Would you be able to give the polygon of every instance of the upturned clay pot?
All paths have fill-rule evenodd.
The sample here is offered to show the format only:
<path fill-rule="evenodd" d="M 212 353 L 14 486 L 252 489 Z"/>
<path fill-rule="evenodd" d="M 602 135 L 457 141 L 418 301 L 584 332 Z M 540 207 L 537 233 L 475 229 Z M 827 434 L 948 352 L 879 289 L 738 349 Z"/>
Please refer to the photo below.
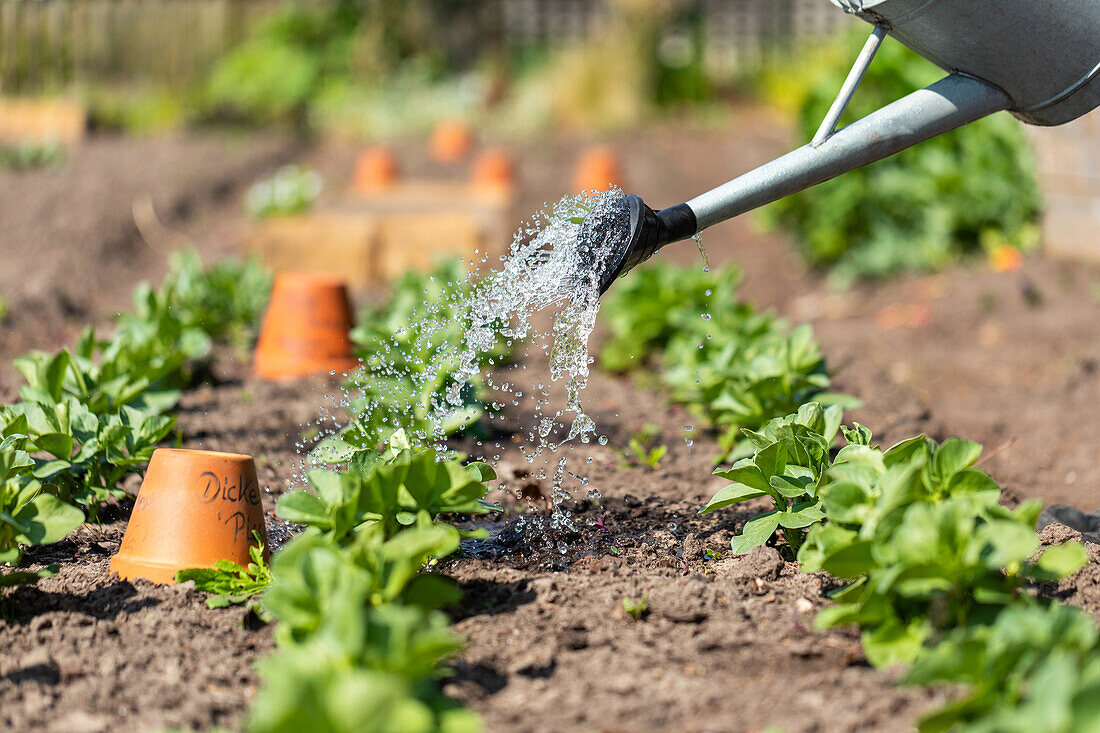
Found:
<path fill-rule="evenodd" d="M 576 192 L 590 191 L 601 191 L 609 189 L 612 185 L 621 187 L 620 161 L 618 156 L 611 148 L 600 146 L 586 149 L 578 159 L 575 169 L 573 185 Z"/>
<path fill-rule="evenodd" d="M 264 379 L 289 379 L 312 374 L 332 372 L 344 373 L 358 366 L 358 360 L 354 358 L 349 334 L 352 318 L 346 287 L 341 279 L 329 275 L 286 272 L 276 276 L 254 355 L 254 372 Z"/>
<path fill-rule="evenodd" d="M 367 149 L 360 153 L 356 160 L 352 182 L 352 189 L 361 192 L 366 192 L 382 190 L 393 186 L 399 178 L 399 169 L 396 158 L 391 150 L 382 146 L 375 146 Z"/>
<path fill-rule="evenodd" d="M 260 489 L 253 459 L 247 455 L 209 451 L 161 448 L 154 452 L 138 495 L 119 552 L 110 560 L 110 570 L 125 580 L 144 579 L 160 584 L 172 584 L 177 570 L 198 567 L 211 567 L 219 560 L 231 560 L 245 567 L 250 560 L 249 547 L 255 542 L 254 533 L 258 534 L 268 552 Z"/>
<path fill-rule="evenodd" d="M 473 144 L 473 135 L 467 124 L 457 120 L 444 120 L 435 127 L 429 139 L 429 151 L 431 155 L 437 162 L 446 163 L 453 163 L 461 161 L 469 154 Z"/>
<path fill-rule="evenodd" d="M 490 148 L 481 152 L 474 161 L 471 174 L 471 181 L 473 185 L 480 187 L 507 190 L 511 190 L 515 184 L 515 164 L 513 158 L 507 151 L 497 148 Z"/>

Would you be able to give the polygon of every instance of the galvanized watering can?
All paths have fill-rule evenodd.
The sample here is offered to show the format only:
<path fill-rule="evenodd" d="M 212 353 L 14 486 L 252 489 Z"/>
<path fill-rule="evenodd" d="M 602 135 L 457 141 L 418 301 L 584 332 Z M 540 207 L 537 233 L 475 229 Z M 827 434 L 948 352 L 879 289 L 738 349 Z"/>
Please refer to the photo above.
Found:
<path fill-rule="evenodd" d="M 1005 109 L 1026 123 L 1051 126 L 1070 122 L 1100 105 L 1100 0 L 831 0 L 848 12 L 859 16 L 876 26 L 811 143 L 685 203 L 654 212 L 636 195 L 626 196 L 630 234 L 601 275 L 601 290 L 668 243 L 683 240 L 715 224 L 893 154 L 935 136 Z M 909 95 L 840 130 L 834 129 L 887 34 L 951 73 L 942 80 Z"/>

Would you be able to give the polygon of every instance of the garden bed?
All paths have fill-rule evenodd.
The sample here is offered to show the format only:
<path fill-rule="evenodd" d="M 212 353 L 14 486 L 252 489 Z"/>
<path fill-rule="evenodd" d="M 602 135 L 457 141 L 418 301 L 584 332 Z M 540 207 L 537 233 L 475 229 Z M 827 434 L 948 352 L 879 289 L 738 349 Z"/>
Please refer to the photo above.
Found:
<path fill-rule="evenodd" d="M 897 674 L 868 666 L 855 631 L 812 632 L 813 610 L 824 606 L 822 576 L 802 574 L 770 547 L 739 557 L 707 558 L 707 548 L 728 555 L 730 536 L 751 514 L 752 505 L 701 516 L 695 514 L 724 482 L 710 475 L 715 443 L 698 435 L 689 449 L 682 429 L 695 421 L 656 391 L 596 371 L 585 398 L 608 444 L 574 451 L 571 467 L 591 455 L 590 482 L 603 495 L 599 506 L 581 496 L 567 503 L 583 530 L 563 538 L 565 553 L 535 534 L 511 536 L 505 520 L 492 520 L 495 541 L 468 545 L 469 554 L 445 564 L 467 593 L 452 615 L 468 644 L 444 690 L 483 715 L 488 730 L 764 730 L 908 730 L 921 713 L 943 700 L 942 693 L 895 686 Z M 923 431 L 936 439 L 958 434 L 983 443 L 992 455 L 983 465 L 1015 500 L 1032 497 L 1097 508 L 1100 418 L 1091 407 L 1100 399 L 1097 270 L 1033 259 L 1018 273 L 994 274 L 977 265 L 838 295 L 797 265 L 780 238 L 757 235 L 743 219 L 716 229 L 704 239 L 713 264 L 731 258 L 745 269 L 744 297 L 813 325 L 841 388 L 865 401 L 849 418 L 872 426 L 883 445 Z M 12 594 L 13 619 L 0 626 L 0 722 L 14 730 L 146 730 L 162 726 L 238 726 L 258 680 L 250 664 L 272 646 L 271 629 L 239 609 L 210 611 L 194 589 L 110 580 L 106 565 L 121 539 L 128 507 L 123 505 L 60 543 L 29 552 L 32 563 L 59 562 L 60 574 Z M 255 455 L 266 509 L 300 472 L 298 446 L 337 388 L 326 378 L 272 386 L 223 360 L 216 381 L 184 395 L 179 421 L 184 447 L 239 451 Z M 654 203 L 691 195 L 775 153 L 785 144 L 768 119 L 746 116 L 736 137 L 672 126 L 649 135 L 653 159 L 627 171 L 633 186 Z M 21 304 L 65 302 L 49 294 L 15 294 L 0 353 L 4 363 L 30 346 L 56 348 L 68 342 L 74 329 L 121 306 L 135 279 L 158 276 L 159 259 L 141 256 L 119 271 L 127 257 L 108 248 L 78 263 L 97 295 L 40 327 L 20 314 Z M 559 196 L 573 142 L 523 150 L 524 211 Z M 112 242 L 123 232 L 130 201 L 120 194 L 111 205 L 77 207 L 82 242 Z M 205 252 L 221 252 L 238 203 L 230 198 L 196 209 L 207 225 L 179 218 Z M 656 471 L 621 467 L 617 447 L 648 422 L 670 451 Z M 498 474 L 544 512 L 551 482 L 533 477 L 516 447 L 504 441 Z M 6 271 L 2 288 L 25 281 L 47 265 L 62 288 L 75 285 L 57 269 L 66 251 L 80 257 L 77 239 L 57 238 L 65 244 L 45 256 L 8 258 L 25 272 Z M 1095 563 L 1062 586 L 1060 594 L 1096 615 L 1100 590 L 1096 546 L 1089 546 Z M 58 183 L 44 172 L 19 175 L 20 195 L 56 211 Z M 348 156 L 331 147 L 313 152 L 313 161 L 334 170 Z M 620 601 L 647 596 L 649 609 L 638 622 L 627 617 Z M 699 258 L 689 243 L 662 255 L 686 262 Z M 528 501 L 497 493 L 489 497 L 518 512 Z M 3 252 L 20 251 L 7 232 L 0 236 Z M 545 369 L 535 363 L 525 373 L 536 379 Z"/>

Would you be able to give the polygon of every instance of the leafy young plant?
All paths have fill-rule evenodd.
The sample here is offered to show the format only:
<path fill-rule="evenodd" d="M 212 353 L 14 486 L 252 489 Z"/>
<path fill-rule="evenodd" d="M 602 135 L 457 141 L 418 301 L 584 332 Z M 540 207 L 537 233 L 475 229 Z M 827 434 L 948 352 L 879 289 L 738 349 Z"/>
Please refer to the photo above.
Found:
<path fill-rule="evenodd" d="M 446 628 L 447 620 L 442 614 L 390 606 L 370 610 L 365 613 L 338 599 L 337 603 L 350 611 L 340 616 L 348 622 L 340 628 L 317 635 L 300 644 L 285 645 L 257 665 L 264 682 L 251 707 L 247 729 L 252 733 L 322 730 L 337 733 L 388 733 L 395 730 L 410 733 L 476 733 L 482 729 L 477 715 L 441 695 L 429 677 L 419 679 L 408 674 L 410 657 L 416 660 L 415 669 L 422 669 L 429 660 L 432 667 L 461 647 L 456 637 Z"/>
<path fill-rule="evenodd" d="M 64 161 L 65 155 L 65 148 L 58 141 L 48 141 L 35 143 L 25 143 L 18 145 L 0 145 L 0 168 L 17 171 L 46 167 L 56 167 Z"/>
<path fill-rule="evenodd" d="M 743 554 L 766 543 L 779 528 L 786 541 L 786 552 L 792 560 L 804 541 L 809 527 L 825 518 L 820 503 L 819 491 L 830 463 L 830 446 L 841 427 L 842 409 L 837 406 L 823 407 L 816 403 L 806 403 L 796 413 L 770 421 L 761 432 L 743 430 L 756 449 L 753 456 L 739 460 L 728 470 L 717 469 L 714 474 L 733 482 L 715 494 L 701 513 L 705 513 L 762 497 L 771 497 L 773 510 L 759 514 L 745 524 L 740 535 L 735 536 L 731 544 L 734 553 Z M 845 432 L 851 442 L 870 438 L 857 423 L 854 428 Z"/>
<path fill-rule="evenodd" d="M 118 484 L 125 475 L 141 471 L 148 462 L 157 444 L 165 438 L 175 423 L 175 417 L 148 414 L 124 405 L 118 412 L 101 417 L 95 415 L 74 397 L 67 397 L 55 403 L 22 402 L 0 409 L 0 423 L 6 423 L 5 433 L 19 432 L 27 436 L 26 449 L 36 454 L 30 474 L 34 479 L 50 486 L 52 492 L 64 501 L 85 507 L 93 518 L 98 515 L 98 506 L 109 498 L 126 496 Z"/>
<path fill-rule="evenodd" d="M 49 544 L 60 540 L 83 523 L 84 515 L 80 510 L 61 501 L 57 497 L 45 492 L 42 484 L 32 478 L 29 472 L 34 463 L 24 449 L 26 440 L 18 434 L 8 434 L 6 430 L 0 444 L 0 563 L 15 567 L 23 555 L 23 546 Z M 34 582 L 57 571 L 56 565 L 39 572 L 26 572 L 14 571 L 0 574 L 0 588 Z"/>
<path fill-rule="evenodd" d="M 622 280 L 606 295 L 601 306 L 601 320 L 609 332 L 599 351 L 599 362 L 602 368 L 614 372 L 624 372 L 646 367 L 654 356 L 662 351 L 676 334 L 683 331 L 699 332 L 704 314 L 712 314 L 737 309 L 736 294 L 742 276 L 740 270 L 730 266 L 710 271 L 697 267 L 678 267 L 658 264 L 637 268 L 630 277 Z"/>
<path fill-rule="evenodd" d="M 251 346 L 268 301 L 271 285 L 271 275 L 255 258 L 244 261 L 222 260 L 204 267 L 198 254 L 192 250 L 181 250 L 170 255 L 167 274 L 161 289 L 171 293 L 172 308 L 182 322 L 191 327 L 199 328 L 215 341 L 223 340 L 242 351 Z"/>
<path fill-rule="evenodd" d="M 623 610 L 628 617 L 634 621 L 639 621 L 648 611 L 648 595 L 643 595 L 640 599 L 636 600 L 625 597 L 621 599 L 621 603 Z"/>
<path fill-rule="evenodd" d="M 746 308 L 715 316 L 707 333 L 697 337 L 681 332 L 670 344 L 664 355 L 662 381 L 670 388 L 673 400 L 688 405 L 692 411 L 720 431 L 719 443 L 725 452 L 716 461 L 738 459 L 751 451 L 751 442 L 743 438 L 742 429 L 759 430 L 773 418 L 792 413 L 808 401 L 852 407 L 858 404 L 854 399 L 825 392 L 831 382 L 823 358 L 808 326 L 799 327 L 788 333 L 782 321 L 769 314 L 755 314 Z"/>
<path fill-rule="evenodd" d="M 458 372 L 467 347 L 465 340 L 470 319 L 463 306 L 470 297 L 472 285 L 460 260 L 447 260 L 428 273 L 406 272 L 394 285 L 389 298 L 375 306 L 363 309 L 351 337 L 363 367 L 350 375 L 346 388 L 354 395 L 350 404 L 351 422 L 336 435 L 321 442 L 314 456 L 328 463 L 342 462 L 355 450 L 378 449 L 400 425 L 413 444 L 432 442 L 444 436 L 475 430 L 486 409 L 484 387 L 479 377 L 459 379 Z M 504 363 L 511 357 L 512 344 L 498 335 L 491 346 L 474 354 L 478 374 L 491 365 Z M 450 415 L 440 419 L 440 407 L 446 404 Z"/>
<path fill-rule="evenodd" d="M 285 643 L 297 643 L 323 630 L 350 599 L 360 610 L 398 601 L 428 609 L 442 607 L 457 600 L 457 588 L 445 577 L 419 572 L 430 560 L 448 555 L 458 548 L 458 536 L 450 526 L 428 525 L 405 530 L 387 540 L 379 524 L 360 530 L 349 544 L 341 547 L 333 544 L 330 536 L 308 533 L 296 538 L 277 554 L 273 563 L 273 571 L 277 580 L 264 597 L 264 607 L 280 620 L 278 638 Z"/>
<path fill-rule="evenodd" d="M 191 568 L 177 571 L 174 580 L 178 583 L 194 581 L 196 589 L 213 595 L 206 601 L 208 608 L 224 608 L 245 603 L 266 591 L 273 581 L 273 576 L 265 558 L 265 548 L 258 532 L 254 532 L 255 544 L 249 547 L 250 562 L 245 568 L 235 562 L 227 560 L 218 560 L 213 568 Z"/>
<path fill-rule="evenodd" d="M 280 515 L 308 524 L 307 529 L 276 554 L 272 565 L 276 581 L 264 597 L 264 606 L 279 622 L 276 632 L 279 651 L 259 666 L 265 683 L 250 716 L 249 731 L 282 731 L 322 725 L 328 730 L 479 731 L 477 716 L 443 697 L 433 682 L 442 661 L 461 647 L 438 608 L 455 603 L 460 594 L 454 581 L 422 570 L 425 566 L 456 551 L 461 534 L 453 527 L 434 521 L 435 514 L 452 511 L 483 512 L 486 472 L 477 466 L 466 467 L 454 461 L 440 464 L 431 450 L 412 451 L 398 431 L 385 455 L 367 452 L 354 456 L 346 473 L 314 472 L 309 476 L 320 496 L 297 492 L 280 500 Z M 365 719 L 360 705 L 377 693 L 383 696 Z M 355 693 L 355 705 L 349 707 L 342 695 Z"/>
<path fill-rule="evenodd" d="M 669 389 L 672 400 L 687 406 L 703 422 L 718 432 L 723 452 L 715 462 L 738 459 L 750 454 L 753 446 L 743 438 L 742 429 L 759 430 L 770 420 L 793 412 L 808 401 L 852 407 L 858 402 L 851 398 L 826 392 L 831 381 L 822 356 L 808 326 L 790 330 L 784 321 L 769 313 L 756 313 L 751 306 L 736 299 L 739 272 L 730 268 L 711 273 L 697 269 L 655 264 L 626 279 L 624 291 L 612 290 L 603 308 L 612 335 L 601 350 L 601 363 L 615 371 L 634 369 L 657 359 L 662 383 Z"/>
<path fill-rule="evenodd" d="M 1022 590 L 1026 582 L 1055 580 L 1078 570 L 1088 559 L 1079 543 L 1050 548 L 1032 560 L 1040 545 L 1034 530 L 1041 503 L 1028 501 L 1014 511 L 999 505 L 1000 488 L 987 474 L 973 467 L 981 452 L 981 445 L 953 438 L 940 445 L 922 436 L 902 442 L 884 452 L 867 444 L 851 446 L 835 460 L 819 493 L 828 522 L 812 528 L 798 555 L 806 571 L 824 570 L 839 578 L 855 579 L 833 596 L 835 605 L 822 611 L 816 619 L 820 628 L 857 622 L 863 630 L 863 643 L 869 660 L 876 665 L 911 662 L 926 642 L 947 629 L 991 623 L 1006 606 L 1029 602 Z"/>
<path fill-rule="evenodd" d="M 624 458 L 623 467 L 642 466 L 654 471 L 666 455 L 669 448 L 665 445 L 655 445 L 658 429 L 656 425 L 648 424 L 631 436 L 626 450 L 619 451 Z"/>
<path fill-rule="evenodd" d="M 252 218 L 260 219 L 279 214 L 291 214 L 308 210 L 322 191 L 322 180 L 320 174 L 315 171 L 294 165 L 288 165 L 281 168 L 272 176 L 251 185 L 246 197 L 246 210 Z"/>
<path fill-rule="evenodd" d="M 402 430 L 391 438 L 389 450 L 384 454 L 366 450 L 355 453 L 349 462 L 349 470 L 341 473 L 320 469 L 309 472 L 308 479 L 317 492 L 295 491 L 280 497 L 277 506 L 278 515 L 286 520 L 305 525 L 328 536 L 336 543 L 347 542 L 356 529 L 366 524 L 379 523 L 387 536 L 392 536 L 403 527 L 430 522 L 441 513 L 483 514 L 497 507 L 482 501 L 488 489 L 484 482 L 497 477 L 488 465 L 476 462 L 465 465 L 456 460 L 441 461 L 433 448 L 411 449 Z"/>
<path fill-rule="evenodd" d="M 1029 604 L 1005 609 L 990 626 L 969 626 L 952 631 L 934 648 L 923 650 L 903 680 L 905 684 L 928 685 L 936 683 L 963 684 L 968 688 L 964 694 L 922 718 L 919 724 L 920 733 L 936 733 L 958 728 L 972 732 L 1049 731 L 1064 733 L 1100 729 L 1100 648 L 1095 620 L 1078 610 L 1054 603 L 1045 607 Z"/>

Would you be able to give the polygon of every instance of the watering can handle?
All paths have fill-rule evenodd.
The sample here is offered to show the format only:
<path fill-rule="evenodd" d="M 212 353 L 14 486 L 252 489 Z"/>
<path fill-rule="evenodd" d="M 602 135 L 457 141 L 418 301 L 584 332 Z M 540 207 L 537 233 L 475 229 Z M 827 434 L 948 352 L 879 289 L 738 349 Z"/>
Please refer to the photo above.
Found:
<path fill-rule="evenodd" d="M 697 232 L 723 221 L 835 177 L 841 174 L 890 156 L 907 148 L 1011 106 L 1011 99 L 997 88 L 981 80 L 959 73 L 954 73 L 928 87 L 913 93 L 826 137 L 821 142 L 811 143 L 686 202 L 695 216 Z"/>

